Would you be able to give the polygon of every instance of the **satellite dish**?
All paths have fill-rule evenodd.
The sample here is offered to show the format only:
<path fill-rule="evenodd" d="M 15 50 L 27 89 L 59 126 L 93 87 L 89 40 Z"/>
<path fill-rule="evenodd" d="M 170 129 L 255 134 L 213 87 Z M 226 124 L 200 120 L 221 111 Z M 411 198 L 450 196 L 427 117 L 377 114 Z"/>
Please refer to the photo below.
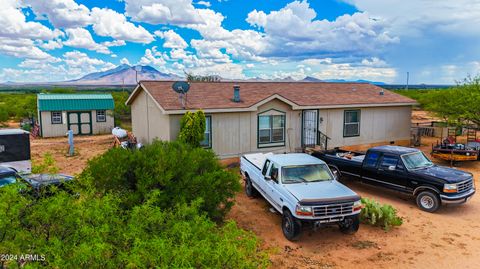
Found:
<path fill-rule="evenodd" d="M 172 89 L 176 92 L 180 94 L 186 94 L 189 90 L 190 86 L 188 82 L 181 81 L 177 81 L 172 85 Z"/>

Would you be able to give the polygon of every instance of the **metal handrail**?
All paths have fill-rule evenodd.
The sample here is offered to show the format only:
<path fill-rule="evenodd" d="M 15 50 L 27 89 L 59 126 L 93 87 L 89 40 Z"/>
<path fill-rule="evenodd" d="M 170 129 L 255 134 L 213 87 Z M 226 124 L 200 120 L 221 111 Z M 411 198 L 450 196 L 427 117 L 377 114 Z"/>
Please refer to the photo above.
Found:
<path fill-rule="evenodd" d="M 322 149 L 327 150 L 328 148 L 328 140 L 332 139 L 325 134 L 319 130 L 317 130 L 317 145 L 321 147 L 324 146 L 324 148 Z M 324 142 L 324 143 L 321 142 L 325 141 Z"/>

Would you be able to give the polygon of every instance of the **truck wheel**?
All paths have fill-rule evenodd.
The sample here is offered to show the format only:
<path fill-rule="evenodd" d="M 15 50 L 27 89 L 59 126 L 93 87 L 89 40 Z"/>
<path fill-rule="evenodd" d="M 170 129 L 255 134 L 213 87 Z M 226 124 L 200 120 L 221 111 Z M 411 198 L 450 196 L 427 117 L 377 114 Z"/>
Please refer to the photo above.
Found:
<path fill-rule="evenodd" d="M 359 228 L 360 222 L 360 218 L 358 213 L 357 215 L 345 217 L 345 218 L 339 225 L 340 231 L 345 234 L 353 234 L 357 232 Z"/>
<path fill-rule="evenodd" d="M 247 176 L 245 180 L 245 192 L 248 197 L 253 198 L 257 197 L 258 193 L 256 189 L 254 188 L 252 183 L 249 177 Z"/>
<path fill-rule="evenodd" d="M 293 216 L 292 215 L 289 210 L 284 210 L 282 217 L 282 230 L 285 237 L 290 241 L 294 241 L 298 240 L 299 237 L 301 232 L 301 222 L 298 220 Z"/>
<path fill-rule="evenodd" d="M 430 191 L 423 191 L 417 195 L 416 200 L 417 205 L 421 210 L 432 213 L 436 211 L 440 206 L 440 201 L 437 195 L 434 193 Z"/>

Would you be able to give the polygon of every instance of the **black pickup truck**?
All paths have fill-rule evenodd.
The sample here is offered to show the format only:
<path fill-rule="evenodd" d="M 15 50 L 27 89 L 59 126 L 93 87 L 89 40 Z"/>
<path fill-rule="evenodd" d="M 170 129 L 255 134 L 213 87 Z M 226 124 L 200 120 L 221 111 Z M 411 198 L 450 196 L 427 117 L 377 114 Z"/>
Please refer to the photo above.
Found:
<path fill-rule="evenodd" d="M 419 149 L 395 146 L 380 146 L 369 149 L 366 154 L 337 150 L 332 150 L 320 152 L 314 152 L 312 155 L 326 162 L 336 176 L 349 176 L 357 178 L 366 183 L 402 192 L 413 195 L 419 208 L 428 212 L 434 212 L 444 203 L 463 203 L 470 199 L 475 193 L 474 179 L 472 174 L 457 169 L 434 165 Z"/>

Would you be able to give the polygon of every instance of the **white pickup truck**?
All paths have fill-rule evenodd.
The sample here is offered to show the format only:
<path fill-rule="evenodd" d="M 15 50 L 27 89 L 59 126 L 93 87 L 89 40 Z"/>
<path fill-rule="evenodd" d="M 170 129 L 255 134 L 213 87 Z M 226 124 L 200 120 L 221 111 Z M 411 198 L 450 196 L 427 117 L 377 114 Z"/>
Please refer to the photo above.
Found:
<path fill-rule="evenodd" d="M 339 225 L 341 231 L 348 234 L 355 233 L 359 227 L 359 214 L 361 210 L 360 196 L 345 186 L 339 183 L 326 164 L 322 161 L 307 154 L 296 153 L 288 154 L 257 153 L 241 156 L 240 170 L 245 181 L 245 189 L 247 196 L 254 197 L 260 193 L 282 216 L 282 230 L 285 237 L 292 241 L 297 240 L 300 235 L 303 224 L 310 223 L 315 229 L 323 225 L 334 224 Z"/>

